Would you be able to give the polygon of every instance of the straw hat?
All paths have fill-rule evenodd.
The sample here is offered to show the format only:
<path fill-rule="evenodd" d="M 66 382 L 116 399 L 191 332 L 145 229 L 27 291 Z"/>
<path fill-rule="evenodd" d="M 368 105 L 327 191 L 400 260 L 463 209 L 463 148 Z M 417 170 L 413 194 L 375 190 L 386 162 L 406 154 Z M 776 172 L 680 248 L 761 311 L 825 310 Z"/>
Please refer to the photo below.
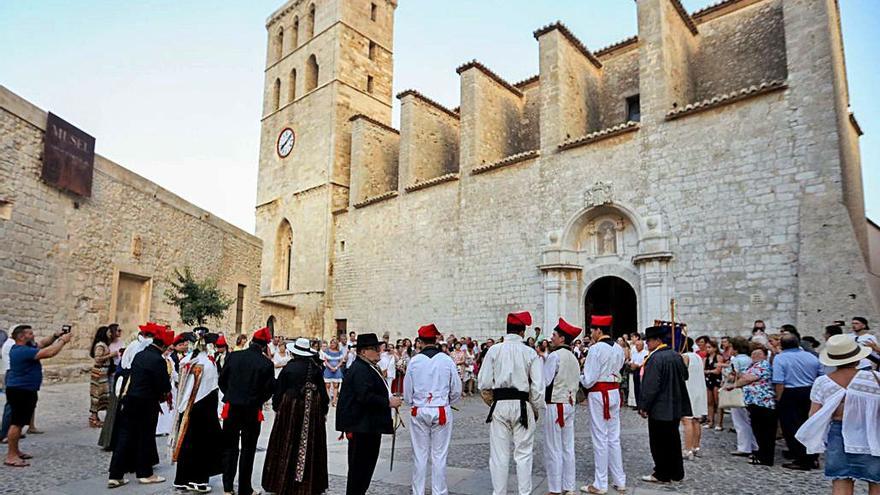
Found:
<path fill-rule="evenodd" d="M 838 334 L 829 338 L 824 349 L 820 352 L 819 359 L 821 363 L 827 366 L 839 366 L 858 361 L 868 356 L 871 352 L 869 348 L 858 345 L 851 335 Z"/>

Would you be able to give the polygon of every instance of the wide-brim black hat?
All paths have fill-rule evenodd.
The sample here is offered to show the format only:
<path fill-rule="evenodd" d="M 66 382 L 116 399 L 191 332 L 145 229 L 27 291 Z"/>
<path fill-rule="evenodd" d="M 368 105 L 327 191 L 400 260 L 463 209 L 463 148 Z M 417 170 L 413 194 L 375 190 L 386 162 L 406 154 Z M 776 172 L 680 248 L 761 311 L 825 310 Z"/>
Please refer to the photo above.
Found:
<path fill-rule="evenodd" d="M 664 337 L 668 335 L 670 331 L 670 327 L 666 326 L 654 326 L 646 328 L 645 333 L 645 339 L 658 338 L 658 339 Z"/>
<path fill-rule="evenodd" d="M 381 343 L 378 339 L 376 333 L 366 333 L 357 335 L 357 339 L 354 347 L 358 348 L 373 347 L 378 347 Z"/>

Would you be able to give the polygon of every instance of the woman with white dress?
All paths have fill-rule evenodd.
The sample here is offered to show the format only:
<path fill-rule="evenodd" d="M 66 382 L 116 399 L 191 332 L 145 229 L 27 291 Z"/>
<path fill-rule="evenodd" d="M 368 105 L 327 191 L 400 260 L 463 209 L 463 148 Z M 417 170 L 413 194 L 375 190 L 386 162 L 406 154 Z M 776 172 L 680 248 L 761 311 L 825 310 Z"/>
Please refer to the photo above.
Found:
<path fill-rule="evenodd" d="M 686 384 L 692 411 L 692 416 L 681 418 L 684 432 L 684 445 L 683 458 L 691 460 L 700 452 L 701 434 L 702 429 L 700 423 L 701 417 L 708 415 L 708 400 L 704 377 L 704 369 L 703 360 L 693 350 L 693 340 L 688 336 L 686 345 L 682 354 L 683 359 L 688 369 L 688 378 Z"/>
<path fill-rule="evenodd" d="M 819 358 L 823 365 L 836 367 L 835 371 L 817 378 L 812 387 L 810 417 L 800 428 L 795 436 L 806 448 L 809 454 L 825 453 L 825 478 L 832 480 L 832 493 L 836 495 L 851 495 L 854 490 L 854 482 L 858 480 L 868 482 L 870 495 L 880 495 L 880 374 L 871 370 L 858 370 L 859 361 L 871 353 L 871 349 L 858 345 L 850 335 L 835 335 L 829 338 Z"/>
<path fill-rule="evenodd" d="M 272 357 L 273 365 L 274 363 L 275 378 L 278 378 L 279 374 L 286 364 L 290 361 L 292 357 L 289 352 L 286 343 L 282 342 L 276 347 L 276 350 Z"/>

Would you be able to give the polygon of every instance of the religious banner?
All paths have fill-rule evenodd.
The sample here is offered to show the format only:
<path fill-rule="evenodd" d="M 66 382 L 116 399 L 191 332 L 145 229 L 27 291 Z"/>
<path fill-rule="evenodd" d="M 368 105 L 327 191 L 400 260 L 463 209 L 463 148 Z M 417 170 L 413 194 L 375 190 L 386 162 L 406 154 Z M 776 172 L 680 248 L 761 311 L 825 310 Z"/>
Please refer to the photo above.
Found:
<path fill-rule="evenodd" d="M 41 177 L 43 181 L 60 189 L 65 190 L 84 197 L 91 197 L 95 149 L 95 138 L 50 112 L 48 116 L 45 135 L 42 171 Z"/>

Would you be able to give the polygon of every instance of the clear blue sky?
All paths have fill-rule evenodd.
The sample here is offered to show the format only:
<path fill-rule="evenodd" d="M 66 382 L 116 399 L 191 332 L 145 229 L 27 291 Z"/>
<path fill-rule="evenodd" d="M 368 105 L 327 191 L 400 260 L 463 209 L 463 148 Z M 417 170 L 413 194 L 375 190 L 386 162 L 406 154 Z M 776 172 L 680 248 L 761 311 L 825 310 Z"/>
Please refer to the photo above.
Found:
<path fill-rule="evenodd" d="M 283 0 L 254 0 L 227 2 L 200 0 L 1 0 L 0 11 L 0 83 L 43 108 L 58 114 L 96 136 L 98 152 L 248 231 L 253 231 L 262 87 L 266 37 L 265 19 Z M 395 92 L 414 87 L 450 106 L 458 106 L 459 80 L 454 68 L 465 61 L 476 58 L 512 82 L 537 74 L 538 52 L 532 30 L 555 20 L 563 20 L 590 48 L 597 49 L 636 33 L 636 6 L 632 0 L 399 0 L 395 30 Z M 876 98 L 880 82 L 880 56 L 873 46 L 880 23 L 880 3 L 876 0 L 841 0 L 852 106 L 865 134 L 861 142 L 867 214 L 880 221 L 880 157 L 880 99 Z M 690 12 L 718 0 L 683 0 Z"/>

